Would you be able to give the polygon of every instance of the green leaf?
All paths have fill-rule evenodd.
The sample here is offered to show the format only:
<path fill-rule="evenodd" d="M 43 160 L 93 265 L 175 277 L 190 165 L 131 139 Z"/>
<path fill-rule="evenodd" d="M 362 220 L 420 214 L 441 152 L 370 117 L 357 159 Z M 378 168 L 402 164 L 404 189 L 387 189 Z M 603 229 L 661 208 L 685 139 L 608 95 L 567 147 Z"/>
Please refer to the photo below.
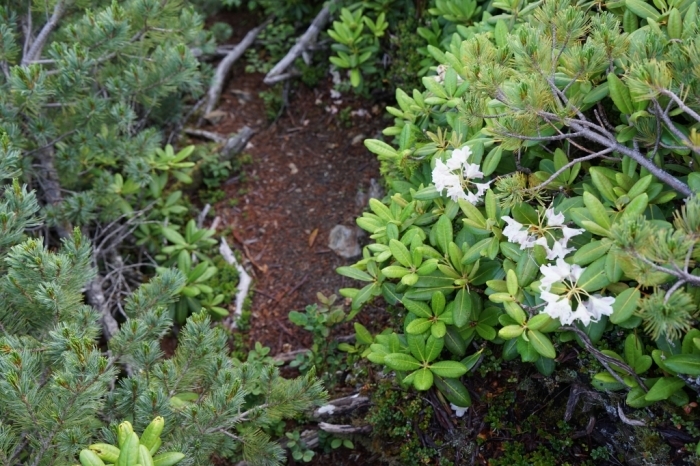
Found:
<path fill-rule="evenodd" d="M 419 317 L 409 323 L 406 327 L 406 332 L 413 335 L 419 335 L 425 332 L 431 328 L 432 322 L 425 318 Z"/>
<path fill-rule="evenodd" d="M 652 401 L 648 401 L 645 399 L 646 393 L 641 387 L 637 386 L 632 388 L 629 392 L 626 399 L 626 404 L 633 408 L 641 408 L 649 406 L 654 403 Z"/>
<path fill-rule="evenodd" d="M 436 375 L 447 378 L 457 378 L 462 376 L 467 372 L 467 368 L 461 363 L 456 361 L 445 360 L 434 363 L 430 366 L 430 370 Z"/>
<path fill-rule="evenodd" d="M 399 155 L 395 149 L 389 145 L 379 140 L 373 139 L 365 139 L 364 143 L 368 150 L 373 153 L 376 154 L 385 159 L 390 159 L 397 158 Z"/>
<path fill-rule="evenodd" d="M 435 375 L 434 382 L 437 387 L 449 402 L 460 407 L 467 407 L 471 406 L 471 399 L 468 391 L 464 385 L 459 380 L 452 378 L 445 378 Z"/>
<path fill-rule="evenodd" d="M 615 202 L 618 196 L 614 193 L 612 184 L 610 180 L 601 172 L 596 167 L 592 167 L 589 171 L 593 183 L 596 188 L 607 200 L 611 202 Z"/>
<path fill-rule="evenodd" d="M 384 356 L 384 364 L 390 368 L 394 370 L 403 371 L 413 371 L 419 368 L 420 364 L 418 360 L 411 356 L 403 353 L 392 353 Z"/>
<path fill-rule="evenodd" d="M 403 303 L 404 307 L 411 312 L 416 315 L 420 317 L 427 318 L 433 318 L 433 313 L 430 307 L 425 303 L 404 298 Z"/>
<path fill-rule="evenodd" d="M 556 352 L 551 342 L 547 336 L 540 332 L 536 330 L 528 330 L 527 335 L 530 342 L 536 351 L 541 355 L 547 358 L 554 359 L 556 356 Z"/>
<path fill-rule="evenodd" d="M 665 363 L 667 367 L 675 372 L 691 376 L 700 376 L 700 354 L 678 354 L 666 358 Z"/>
<path fill-rule="evenodd" d="M 457 293 L 455 297 L 453 313 L 454 324 L 458 327 L 462 327 L 468 323 L 472 310 L 472 300 L 469 292 L 462 288 Z"/>
<path fill-rule="evenodd" d="M 453 242 L 453 232 L 452 221 L 447 215 L 443 214 L 439 218 L 434 227 L 435 229 L 435 236 L 437 244 L 440 249 L 443 253 L 447 253 L 450 242 Z"/>
<path fill-rule="evenodd" d="M 459 332 L 455 327 L 450 325 L 451 326 L 447 326 L 446 333 L 444 337 L 445 346 L 454 355 L 462 357 L 466 354 L 466 344 Z"/>
<path fill-rule="evenodd" d="M 501 145 L 498 145 L 491 150 L 484 160 L 482 167 L 482 172 L 484 176 L 488 176 L 492 174 L 496 169 L 501 160 L 503 149 Z"/>
<path fill-rule="evenodd" d="M 589 293 L 597 291 L 610 284 L 610 282 L 605 272 L 605 257 L 601 257 L 585 268 L 576 285 Z"/>
<path fill-rule="evenodd" d="M 609 89 L 609 93 L 615 105 L 622 114 L 631 115 L 635 111 L 630 94 L 629 90 L 625 84 L 613 73 L 609 73 L 607 78 Z M 636 2 L 645 3 L 640 0 L 631 0 Z"/>
<path fill-rule="evenodd" d="M 592 194 L 586 191 L 583 195 L 584 203 L 590 214 L 592 219 L 601 227 L 606 230 L 609 230 L 611 225 L 608 213 L 602 203 Z"/>
<path fill-rule="evenodd" d="M 357 342 L 363 344 L 368 345 L 373 343 L 373 338 L 371 334 L 366 327 L 361 324 L 356 322 L 352 325 L 354 325 L 355 333 L 355 337 Z"/>
<path fill-rule="evenodd" d="M 440 337 L 435 337 L 431 335 L 426 342 L 426 361 L 430 362 L 436 359 L 441 353 L 444 346 L 444 339 Z"/>
<path fill-rule="evenodd" d="M 412 258 L 410 253 L 405 245 L 399 241 L 394 239 L 390 239 L 389 245 L 391 252 L 394 257 L 399 263 L 405 267 L 412 267 Z"/>
<path fill-rule="evenodd" d="M 434 379 L 433 373 L 429 370 L 424 368 L 417 371 L 413 374 L 413 384 L 416 389 L 420 391 L 424 391 L 429 389 L 432 387 Z"/>
<path fill-rule="evenodd" d="M 161 227 L 161 232 L 165 238 L 172 243 L 178 245 L 186 247 L 187 243 L 182 235 L 173 229 L 166 226 Z"/>
<path fill-rule="evenodd" d="M 514 206 L 511 210 L 514 219 L 518 222 L 522 224 L 526 224 L 539 225 L 539 218 L 537 212 L 533 207 L 528 204 L 524 203 L 519 203 Z"/>
<path fill-rule="evenodd" d="M 610 316 L 610 321 L 615 324 L 618 324 L 627 320 L 633 315 L 638 306 L 641 296 L 641 294 L 637 288 L 630 288 L 618 294 L 612 306 L 613 308 L 613 312 Z"/>
<path fill-rule="evenodd" d="M 583 266 L 591 263 L 603 256 L 611 249 L 612 242 L 606 238 L 602 240 L 594 240 L 577 250 L 573 258 L 575 264 Z"/>
<path fill-rule="evenodd" d="M 643 0 L 625 0 L 625 5 L 627 9 L 631 11 L 641 18 L 644 19 L 650 18 L 653 20 L 658 22 L 661 16 L 658 10 L 657 10 L 650 4 Z"/>
<path fill-rule="evenodd" d="M 681 389 L 685 386 L 685 382 L 679 378 L 673 377 L 662 377 L 651 387 L 645 398 L 646 401 L 656 401 L 665 400 L 672 396 L 677 391 Z"/>
<path fill-rule="evenodd" d="M 372 277 L 367 273 L 354 267 L 346 266 L 342 267 L 338 267 L 335 271 L 339 274 L 353 279 L 361 281 L 370 282 L 374 281 L 373 277 Z"/>

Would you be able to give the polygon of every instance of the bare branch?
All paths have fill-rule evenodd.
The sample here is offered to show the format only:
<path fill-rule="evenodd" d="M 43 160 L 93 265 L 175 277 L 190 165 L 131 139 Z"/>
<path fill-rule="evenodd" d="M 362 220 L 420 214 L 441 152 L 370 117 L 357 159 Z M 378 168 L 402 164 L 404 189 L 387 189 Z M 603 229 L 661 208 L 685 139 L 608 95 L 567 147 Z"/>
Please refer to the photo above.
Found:
<path fill-rule="evenodd" d="M 616 371 L 611 368 L 610 364 L 613 364 L 634 378 L 642 389 L 646 392 L 649 392 L 643 381 L 629 365 L 620 360 L 607 355 L 596 349 L 587 334 L 576 326 L 563 326 L 558 330 L 565 331 L 572 331 L 579 337 L 586 350 L 595 357 L 612 376 L 620 383 L 627 386 L 624 381 Z"/>
<path fill-rule="evenodd" d="M 661 169 L 637 150 L 628 147 L 616 141 L 615 139 L 604 136 L 589 129 L 577 119 L 565 119 L 563 122 L 586 138 L 618 152 L 631 158 L 636 161 L 653 175 L 666 184 L 683 195 L 688 197 L 693 194 L 692 190 L 684 183 L 676 177 Z"/>
<path fill-rule="evenodd" d="M 295 45 L 290 50 L 284 58 L 279 62 L 268 72 L 263 81 L 266 84 L 270 85 L 291 76 L 289 74 L 283 75 L 283 73 L 308 47 L 316 38 L 318 34 L 328 21 L 330 16 L 329 7 L 337 0 L 330 0 L 321 10 L 317 15 L 305 33 L 299 39 Z"/>
<path fill-rule="evenodd" d="M 207 102 L 204 111 L 205 115 L 214 110 L 218 102 L 225 83 L 226 78 L 232 66 L 253 43 L 260 32 L 271 22 L 272 18 L 268 18 L 265 22 L 248 32 L 241 42 L 224 58 L 218 66 L 208 92 Z"/>
<path fill-rule="evenodd" d="M 670 91 L 666 89 L 660 89 L 659 92 L 664 95 L 672 99 L 683 111 L 689 115 L 698 122 L 700 123 L 700 114 L 694 111 L 683 102 L 675 93 Z"/>
<path fill-rule="evenodd" d="M 44 26 L 24 57 L 22 59 L 21 64 L 26 65 L 31 61 L 39 58 L 47 41 L 49 36 L 58 25 L 61 18 L 66 11 L 67 7 L 67 0 L 59 0 L 56 4 L 52 15 Z"/>
<path fill-rule="evenodd" d="M 558 170 L 551 175 L 547 180 L 540 184 L 532 188 L 528 189 L 528 191 L 537 191 L 545 187 L 556 179 L 560 175 L 565 171 L 576 164 L 586 161 L 601 157 L 608 153 L 613 151 L 612 147 L 596 153 L 587 155 L 573 160 L 566 164 Z"/>

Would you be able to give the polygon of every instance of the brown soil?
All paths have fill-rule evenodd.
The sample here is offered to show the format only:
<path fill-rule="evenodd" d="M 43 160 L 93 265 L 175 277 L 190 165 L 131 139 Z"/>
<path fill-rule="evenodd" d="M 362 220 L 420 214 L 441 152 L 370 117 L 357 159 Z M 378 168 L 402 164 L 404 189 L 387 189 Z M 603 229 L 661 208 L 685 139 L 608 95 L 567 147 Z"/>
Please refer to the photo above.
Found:
<path fill-rule="evenodd" d="M 259 341 L 277 353 L 301 348 L 309 344 L 308 333 L 290 323 L 286 314 L 316 302 L 316 293 L 338 294 L 338 288 L 358 286 L 350 280 L 337 274 L 335 268 L 354 262 L 338 256 L 328 248 L 329 231 L 337 224 L 355 227 L 355 219 L 364 208 L 371 178 L 379 179 L 378 164 L 362 143 L 363 138 L 373 136 L 381 128 L 380 108 L 362 108 L 362 102 L 344 97 L 334 100 L 330 98 L 331 82 L 328 78 L 312 89 L 300 83 L 292 86 L 288 95 L 289 104 L 279 118 L 271 124 L 266 118 L 265 105 L 258 93 L 269 90 L 259 74 L 246 74 L 240 66 L 235 71 L 217 109 L 227 114 L 217 124 L 203 128 L 222 134 L 236 133 L 246 124 L 257 132 L 245 150 L 253 161 L 225 187 L 226 198 L 215 206 L 215 212 L 222 218 L 221 227 L 233 230 L 229 242 L 243 253 L 255 278 L 251 320 L 250 342 Z M 365 109 L 367 116 L 351 116 L 342 122 L 332 110 L 342 111 L 348 108 L 354 110 Z"/>

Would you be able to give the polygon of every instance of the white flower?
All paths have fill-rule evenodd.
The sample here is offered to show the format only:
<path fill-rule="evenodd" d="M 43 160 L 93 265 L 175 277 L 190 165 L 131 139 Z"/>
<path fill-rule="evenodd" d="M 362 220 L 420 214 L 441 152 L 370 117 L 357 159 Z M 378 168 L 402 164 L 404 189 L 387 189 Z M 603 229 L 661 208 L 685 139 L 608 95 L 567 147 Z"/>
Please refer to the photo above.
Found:
<path fill-rule="evenodd" d="M 465 408 L 457 406 L 450 402 L 450 406 L 455 413 L 456 417 L 463 417 L 466 412 L 469 408 Z"/>
<path fill-rule="evenodd" d="M 546 291 L 541 291 L 541 299 L 546 302 L 546 305 L 542 312 L 547 314 L 554 319 L 559 319 L 562 325 L 568 325 L 572 323 L 575 318 L 574 314 L 572 312 L 571 304 L 567 297 L 554 294 Z"/>
<path fill-rule="evenodd" d="M 595 295 L 589 296 L 589 299 L 587 303 L 585 303 L 585 307 L 590 314 L 594 319 L 594 321 L 598 321 L 602 315 L 608 316 L 612 314 L 613 310 L 612 305 L 615 301 L 615 298 L 611 297 L 603 297 L 597 294 Z"/>
<path fill-rule="evenodd" d="M 562 227 L 565 220 L 563 213 L 555 214 L 553 208 L 550 208 L 545 211 L 545 216 L 547 220 L 547 225 L 551 227 Z"/>
<path fill-rule="evenodd" d="M 500 217 L 505 221 L 507 225 L 503 230 L 503 234 L 508 238 L 509 242 L 516 244 L 520 244 L 523 248 L 530 248 L 534 246 L 536 239 L 535 235 L 530 235 L 527 228 L 515 220 L 507 216 Z"/>
<path fill-rule="evenodd" d="M 539 268 L 543 276 L 540 282 L 540 298 L 546 303 L 542 312 L 547 314 L 554 319 L 558 318 L 563 325 L 569 325 L 575 320 L 579 320 L 585 325 L 599 321 L 602 315 L 611 315 L 613 311 L 612 306 L 616 299 L 611 297 L 604 297 L 598 294 L 592 296 L 577 284 L 584 271 L 580 266 L 567 264 L 562 258 L 558 258 L 555 265 L 544 265 Z M 552 293 L 552 288 L 555 283 L 559 285 L 556 290 L 564 289 L 564 293 L 560 294 Z M 575 312 L 572 306 L 572 299 L 578 303 Z"/>
<path fill-rule="evenodd" d="M 479 165 L 467 162 L 472 154 L 471 149 L 466 146 L 462 148 L 453 150 L 449 159 L 445 162 L 437 158 L 432 173 L 432 177 L 436 190 L 440 192 L 447 190 L 447 194 L 454 202 L 461 198 L 473 204 L 475 204 L 479 202 L 489 187 L 490 183 L 477 183 L 472 180 L 484 178 L 483 172 L 480 171 Z M 475 187 L 476 192 L 471 191 L 467 188 L 471 186 Z"/>
<path fill-rule="evenodd" d="M 541 237 L 535 243 L 544 246 L 547 253 L 547 260 L 554 260 L 559 258 L 563 258 L 571 252 L 575 251 L 575 248 L 567 248 L 566 245 L 567 241 L 563 238 L 554 242 L 551 248 L 548 245 L 546 237 Z"/>
<path fill-rule="evenodd" d="M 585 230 L 570 228 L 564 225 L 565 218 L 562 213 L 556 214 L 552 208 L 545 210 L 544 216 L 547 222 L 544 222 L 540 216 L 538 225 L 531 225 L 525 226 L 506 216 L 500 217 L 509 225 L 503 230 L 503 234 L 513 243 L 519 244 L 524 248 L 531 248 L 535 245 L 540 245 L 544 247 L 546 251 L 548 260 L 552 260 L 564 257 L 575 250 L 574 248 L 567 248 L 567 243 L 572 237 L 582 233 Z M 562 232 L 563 238 L 557 239 L 552 231 L 559 230 Z M 551 247 L 548 243 L 553 242 Z"/>

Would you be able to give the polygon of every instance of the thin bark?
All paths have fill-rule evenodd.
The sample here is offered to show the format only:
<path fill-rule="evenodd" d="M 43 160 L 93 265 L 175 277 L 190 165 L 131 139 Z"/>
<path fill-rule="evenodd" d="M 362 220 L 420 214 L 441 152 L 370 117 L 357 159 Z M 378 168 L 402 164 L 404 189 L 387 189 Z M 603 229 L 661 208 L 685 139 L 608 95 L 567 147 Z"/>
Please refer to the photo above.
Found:
<path fill-rule="evenodd" d="M 304 51 L 308 49 L 310 44 L 314 42 L 320 31 L 326 24 L 329 20 L 330 16 L 329 6 L 336 2 L 332 0 L 321 9 L 305 33 L 299 39 L 295 45 L 290 50 L 285 57 L 272 68 L 264 78 L 264 83 L 269 85 L 287 78 L 288 77 L 278 78 Z"/>
<path fill-rule="evenodd" d="M 47 41 L 49 36 L 58 25 L 61 18 L 66 11 L 67 7 L 67 0 L 59 0 L 56 4 L 52 15 L 47 23 L 46 23 L 22 60 L 22 65 L 26 65 L 30 62 L 39 58 Z"/>
<path fill-rule="evenodd" d="M 226 140 L 226 143 L 221 150 L 221 155 L 220 160 L 225 161 L 230 160 L 244 149 L 249 141 L 255 133 L 255 131 L 247 126 L 244 126 L 236 135 L 231 137 Z"/>
<path fill-rule="evenodd" d="M 204 115 L 210 113 L 217 105 L 227 77 L 230 70 L 233 65 L 253 43 L 260 32 L 272 21 L 269 17 L 265 22 L 248 32 L 242 41 L 232 50 L 226 56 L 217 67 L 213 80 L 208 92 L 207 102 L 204 111 Z"/>
<path fill-rule="evenodd" d="M 609 148 L 611 148 L 618 152 L 631 158 L 636 161 L 653 175 L 666 184 L 683 195 L 689 197 L 693 194 L 692 190 L 684 183 L 674 176 L 663 170 L 657 166 L 640 152 L 617 142 L 613 139 L 608 138 L 589 129 L 582 124 L 577 120 L 567 118 L 564 122 L 578 132 L 585 138 Z"/>
<path fill-rule="evenodd" d="M 362 434 L 368 433 L 372 431 L 372 427 L 369 425 L 360 426 L 346 425 L 338 425 L 321 422 L 318 424 L 320 429 L 324 431 L 329 433 L 341 435 Z"/>
<path fill-rule="evenodd" d="M 239 281 L 237 288 L 235 310 L 234 315 L 230 317 L 232 327 L 235 327 L 235 320 L 241 315 L 244 302 L 248 294 L 252 282 L 252 278 L 238 262 L 235 257 L 231 249 L 224 238 L 222 238 L 219 251 L 228 264 L 235 266 L 239 274 Z"/>

